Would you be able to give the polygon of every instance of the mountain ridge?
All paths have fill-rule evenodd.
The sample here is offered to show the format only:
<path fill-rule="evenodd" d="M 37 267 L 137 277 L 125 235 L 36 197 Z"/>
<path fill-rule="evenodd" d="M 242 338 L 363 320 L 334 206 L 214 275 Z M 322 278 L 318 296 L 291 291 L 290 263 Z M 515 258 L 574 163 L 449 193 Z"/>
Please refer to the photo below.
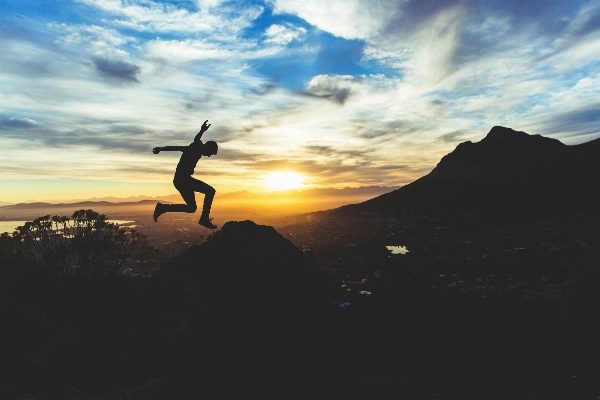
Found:
<path fill-rule="evenodd" d="M 397 189 L 399 186 L 363 186 L 359 187 L 331 188 L 316 188 L 301 190 L 291 190 L 262 193 L 251 192 L 246 190 L 233 192 L 217 193 L 216 198 L 224 200 L 249 198 L 254 199 L 259 199 L 290 196 L 309 196 L 313 195 L 320 196 L 342 197 L 351 196 L 367 196 L 371 194 L 379 194 Z M 176 202 L 180 202 L 181 198 L 179 194 L 174 193 L 169 195 L 159 196 L 132 196 L 125 198 L 112 197 L 112 196 L 100 198 L 95 197 L 88 200 L 60 200 L 56 202 L 48 201 L 34 201 L 15 203 L 4 202 L 4 204 L 0 205 L 0 210 L 5 208 L 33 208 L 41 206 L 66 206 L 86 204 L 119 205 L 131 205 L 151 203 L 153 204 L 157 201 L 162 201 L 171 200 Z"/>
<path fill-rule="evenodd" d="M 597 175 L 594 171 L 600 171 L 600 138 L 578 145 L 568 146 L 555 139 L 514 130 L 496 125 L 480 142 L 464 142 L 458 145 L 455 150 L 443 157 L 430 173 L 399 189 L 355 205 L 342 206 L 335 211 L 340 213 L 371 211 L 386 213 L 400 212 L 404 209 L 413 209 L 419 213 L 476 211 L 515 216 L 539 215 L 566 211 L 575 208 L 585 211 L 594 210 L 600 199 Z"/>

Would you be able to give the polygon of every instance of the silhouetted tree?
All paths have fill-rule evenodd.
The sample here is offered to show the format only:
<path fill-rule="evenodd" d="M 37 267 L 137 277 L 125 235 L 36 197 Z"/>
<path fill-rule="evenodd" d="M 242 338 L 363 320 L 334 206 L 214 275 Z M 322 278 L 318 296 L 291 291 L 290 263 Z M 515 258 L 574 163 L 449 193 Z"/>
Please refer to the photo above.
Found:
<path fill-rule="evenodd" d="M 17 228 L 12 234 L 12 238 L 3 237 L 3 253 L 12 254 L 19 257 L 28 264 L 37 264 L 50 268 L 61 275 L 83 276 L 102 275 L 113 275 L 122 268 L 149 258 L 152 248 L 146 244 L 146 237 L 133 229 L 125 230 L 114 223 L 108 222 L 106 216 L 95 211 L 82 209 L 75 212 L 71 218 L 47 215 L 40 217 Z"/>

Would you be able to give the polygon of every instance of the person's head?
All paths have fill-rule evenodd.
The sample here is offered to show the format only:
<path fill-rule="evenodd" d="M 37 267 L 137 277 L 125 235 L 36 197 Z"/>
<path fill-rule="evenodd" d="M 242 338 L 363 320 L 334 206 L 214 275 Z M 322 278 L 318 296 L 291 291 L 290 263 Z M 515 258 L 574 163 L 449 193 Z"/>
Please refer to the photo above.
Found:
<path fill-rule="evenodd" d="M 202 155 L 210 157 L 212 155 L 216 155 L 218 151 L 218 146 L 216 142 L 212 141 L 208 141 L 204 143 L 202 150 Z"/>

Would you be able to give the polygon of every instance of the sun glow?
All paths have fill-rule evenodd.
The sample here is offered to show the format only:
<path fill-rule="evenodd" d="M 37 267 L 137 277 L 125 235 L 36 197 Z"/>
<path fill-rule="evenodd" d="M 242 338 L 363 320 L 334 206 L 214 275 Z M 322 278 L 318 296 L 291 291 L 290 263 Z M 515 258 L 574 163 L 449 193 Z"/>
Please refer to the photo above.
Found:
<path fill-rule="evenodd" d="M 272 172 L 267 174 L 264 180 L 264 184 L 268 189 L 275 190 L 283 190 L 298 189 L 302 188 L 305 177 L 300 174 L 293 172 Z"/>

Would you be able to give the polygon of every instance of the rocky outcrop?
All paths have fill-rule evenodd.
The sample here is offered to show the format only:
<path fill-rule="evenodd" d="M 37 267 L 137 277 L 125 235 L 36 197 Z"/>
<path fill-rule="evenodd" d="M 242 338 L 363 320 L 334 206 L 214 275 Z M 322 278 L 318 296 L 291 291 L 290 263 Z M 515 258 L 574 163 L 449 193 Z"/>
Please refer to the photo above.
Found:
<path fill-rule="evenodd" d="M 218 394 L 222 398 L 242 398 L 247 391 L 270 397 L 275 389 L 274 381 L 281 387 L 310 383 L 307 387 L 319 387 L 314 380 L 325 375 L 318 372 L 325 366 L 327 328 L 324 310 L 328 305 L 326 295 L 326 282 L 320 271 L 299 249 L 269 226 L 258 225 L 251 221 L 227 223 L 204 243 L 189 249 L 165 265 L 153 278 L 157 297 L 164 314 L 172 316 L 172 325 L 179 328 L 169 345 L 181 378 L 174 377 L 175 386 L 185 388 L 190 393 Z"/>
<path fill-rule="evenodd" d="M 197 311 L 201 314 L 211 309 L 214 313 L 227 312 L 242 308 L 252 308 L 251 314 L 260 315 L 281 312 L 288 314 L 296 312 L 305 312 L 319 306 L 323 295 L 322 289 L 324 280 L 319 271 L 303 252 L 269 226 L 258 225 L 251 221 L 227 222 L 221 230 L 213 234 L 205 243 L 191 248 L 165 265 L 154 277 L 161 290 L 171 294 L 180 301 L 182 306 L 195 308 L 190 315 Z"/>

